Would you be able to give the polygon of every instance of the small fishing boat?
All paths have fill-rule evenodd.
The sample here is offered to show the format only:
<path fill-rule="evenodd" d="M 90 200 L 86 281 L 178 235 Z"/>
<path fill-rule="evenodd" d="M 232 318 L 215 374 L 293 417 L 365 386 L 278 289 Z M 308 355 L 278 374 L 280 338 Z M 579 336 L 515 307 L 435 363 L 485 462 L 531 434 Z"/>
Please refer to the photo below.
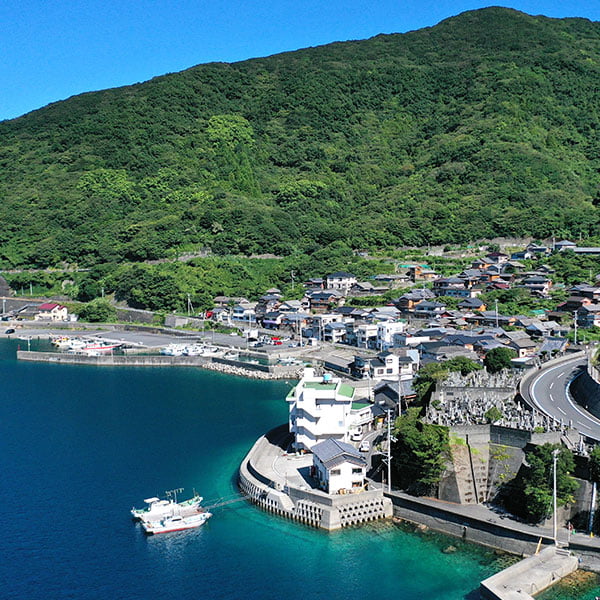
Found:
<path fill-rule="evenodd" d="M 185 517 L 197 514 L 202 511 L 201 504 L 203 498 L 196 493 L 189 499 L 178 503 L 177 500 L 177 493 L 183 491 L 182 487 L 175 490 L 170 490 L 167 492 L 168 500 L 162 500 L 157 497 L 146 498 L 144 502 L 147 506 L 141 509 L 132 508 L 130 511 L 134 520 L 149 521 L 156 521 L 177 514 Z"/>
<path fill-rule="evenodd" d="M 165 517 L 156 521 L 142 521 L 142 526 L 145 532 L 150 535 L 155 534 L 166 533 L 180 531 L 200 527 L 213 515 L 208 512 L 202 512 L 194 515 L 184 516 L 177 514 Z"/>
<path fill-rule="evenodd" d="M 186 348 L 185 344 L 170 344 L 163 348 L 160 352 L 160 354 L 168 356 L 181 356 Z"/>

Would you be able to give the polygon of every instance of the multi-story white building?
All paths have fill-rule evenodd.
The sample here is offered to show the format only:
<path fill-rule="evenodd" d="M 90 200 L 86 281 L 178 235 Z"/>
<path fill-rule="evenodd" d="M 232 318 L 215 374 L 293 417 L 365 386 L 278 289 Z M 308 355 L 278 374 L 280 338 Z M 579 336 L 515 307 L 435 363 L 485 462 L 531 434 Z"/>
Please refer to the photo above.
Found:
<path fill-rule="evenodd" d="M 394 346 L 394 334 L 403 333 L 406 329 L 406 323 L 399 321 L 385 321 L 377 323 L 377 346 L 379 350 L 386 350 L 393 346 Z"/>
<path fill-rule="evenodd" d="M 368 348 L 373 347 L 377 343 L 378 329 L 378 323 L 364 323 L 355 327 L 356 345 L 360 348 Z"/>
<path fill-rule="evenodd" d="M 306 368 L 302 378 L 299 382 L 289 393 L 287 397 L 289 408 L 289 428 L 294 437 L 293 447 L 297 449 L 309 450 L 317 443 L 329 438 L 347 442 L 349 437 L 348 430 L 350 423 L 350 413 L 355 392 L 355 388 L 339 379 L 327 374 L 323 376 L 316 376 L 313 368 Z"/>

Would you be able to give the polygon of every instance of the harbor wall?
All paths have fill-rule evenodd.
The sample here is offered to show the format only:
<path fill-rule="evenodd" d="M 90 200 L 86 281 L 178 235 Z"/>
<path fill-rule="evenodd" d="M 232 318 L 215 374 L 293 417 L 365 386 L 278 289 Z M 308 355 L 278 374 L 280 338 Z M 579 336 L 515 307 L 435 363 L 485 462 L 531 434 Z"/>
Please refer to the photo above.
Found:
<path fill-rule="evenodd" d="M 300 489 L 290 485 L 284 485 L 265 476 L 255 465 L 259 464 L 261 458 L 273 452 L 274 443 L 269 440 L 275 440 L 287 446 L 288 432 L 286 424 L 271 431 L 265 436 L 259 438 L 241 464 L 239 471 L 239 485 L 241 492 L 255 504 L 272 513 L 301 522 L 307 525 L 327 530 L 333 530 L 348 526 L 392 517 L 392 503 L 379 489 L 367 490 L 359 493 L 346 495 L 330 495 L 318 490 Z"/>
<path fill-rule="evenodd" d="M 56 352 L 44 352 L 17 350 L 17 359 L 22 360 L 63 364 L 78 364 L 100 366 L 144 366 L 164 367 L 168 366 L 199 367 L 214 370 L 225 373 L 253 378 L 271 379 L 297 378 L 298 366 L 267 365 L 227 359 L 216 357 L 188 356 L 144 355 L 111 355 L 89 356 L 81 354 L 75 354 Z"/>
<path fill-rule="evenodd" d="M 427 527 L 437 532 L 446 534 L 472 543 L 522 556 L 534 553 L 540 541 L 544 545 L 550 545 L 554 543 L 551 537 L 532 533 L 496 522 L 491 522 L 453 509 L 453 505 L 429 499 L 410 496 L 401 492 L 393 492 L 384 494 L 392 500 L 394 517 L 421 526 Z"/>

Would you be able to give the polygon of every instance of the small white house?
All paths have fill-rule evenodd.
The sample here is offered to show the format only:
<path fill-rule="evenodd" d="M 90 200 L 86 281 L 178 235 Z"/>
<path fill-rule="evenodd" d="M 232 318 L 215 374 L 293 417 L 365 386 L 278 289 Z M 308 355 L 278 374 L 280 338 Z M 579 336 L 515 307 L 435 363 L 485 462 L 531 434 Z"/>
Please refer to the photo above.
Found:
<path fill-rule="evenodd" d="M 352 274 L 347 272 L 340 271 L 331 274 L 327 276 L 326 281 L 327 289 L 343 290 L 346 294 L 357 282 L 356 276 Z"/>
<path fill-rule="evenodd" d="M 313 473 L 321 488 L 329 494 L 352 493 L 363 491 L 365 486 L 366 470 L 366 462 L 360 453 L 350 444 L 329 438 L 319 443 L 312 448 L 313 456 Z"/>
<path fill-rule="evenodd" d="M 54 303 L 43 303 L 38 308 L 38 313 L 34 316 L 34 320 L 47 321 L 68 321 L 68 309 L 64 306 Z"/>

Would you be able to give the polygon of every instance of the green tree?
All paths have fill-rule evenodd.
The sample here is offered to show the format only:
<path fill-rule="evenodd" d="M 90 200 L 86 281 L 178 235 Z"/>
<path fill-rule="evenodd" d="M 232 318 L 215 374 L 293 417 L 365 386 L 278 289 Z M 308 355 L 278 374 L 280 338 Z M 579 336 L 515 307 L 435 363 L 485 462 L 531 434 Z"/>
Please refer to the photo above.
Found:
<path fill-rule="evenodd" d="M 463 356 L 458 356 L 441 363 L 450 371 L 459 371 L 461 375 L 465 376 L 472 372 L 483 369 L 483 366 L 479 363 L 473 360 Z"/>
<path fill-rule="evenodd" d="M 503 413 L 495 406 L 493 406 L 485 412 L 484 416 L 489 423 L 494 423 L 499 420 L 503 418 Z"/>
<path fill-rule="evenodd" d="M 589 457 L 590 473 L 591 480 L 597 483 L 600 483 L 600 445 L 596 445 L 592 450 Z"/>
<path fill-rule="evenodd" d="M 445 469 L 449 453 L 449 437 L 447 428 L 422 422 L 419 417 L 419 408 L 413 407 L 395 421 L 394 432 L 397 441 L 392 445 L 393 463 L 395 473 L 395 480 L 399 486 L 417 495 L 430 494 L 436 488 Z"/>
<path fill-rule="evenodd" d="M 436 384 L 443 381 L 447 378 L 449 371 L 443 362 L 433 362 L 425 365 L 419 370 L 413 382 L 413 387 L 416 391 L 418 403 L 424 403 L 428 400 Z"/>
<path fill-rule="evenodd" d="M 489 373 L 497 373 L 512 366 L 511 360 L 517 356 L 517 352 L 513 349 L 502 347 L 494 348 L 487 353 L 484 359 L 484 365 Z"/>
<path fill-rule="evenodd" d="M 80 307 L 77 312 L 80 319 L 84 321 L 93 322 L 101 322 L 105 323 L 115 321 L 117 313 L 115 308 L 107 299 L 101 298 L 97 298 L 85 304 Z"/>
<path fill-rule="evenodd" d="M 523 469 L 509 502 L 509 507 L 515 512 L 534 522 L 538 522 L 549 517 L 552 513 L 553 479 L 553 451 L 559 449 L 559 454 L 557 460 L 557 504 L 561 506 L 574 502 L 574 494 L 578 488 L 578 483 L 571 474 L 575 467 L 573 453 L 559 444 L 544 444 L 526 452 L 526 460 L 527 466 Z"/>

